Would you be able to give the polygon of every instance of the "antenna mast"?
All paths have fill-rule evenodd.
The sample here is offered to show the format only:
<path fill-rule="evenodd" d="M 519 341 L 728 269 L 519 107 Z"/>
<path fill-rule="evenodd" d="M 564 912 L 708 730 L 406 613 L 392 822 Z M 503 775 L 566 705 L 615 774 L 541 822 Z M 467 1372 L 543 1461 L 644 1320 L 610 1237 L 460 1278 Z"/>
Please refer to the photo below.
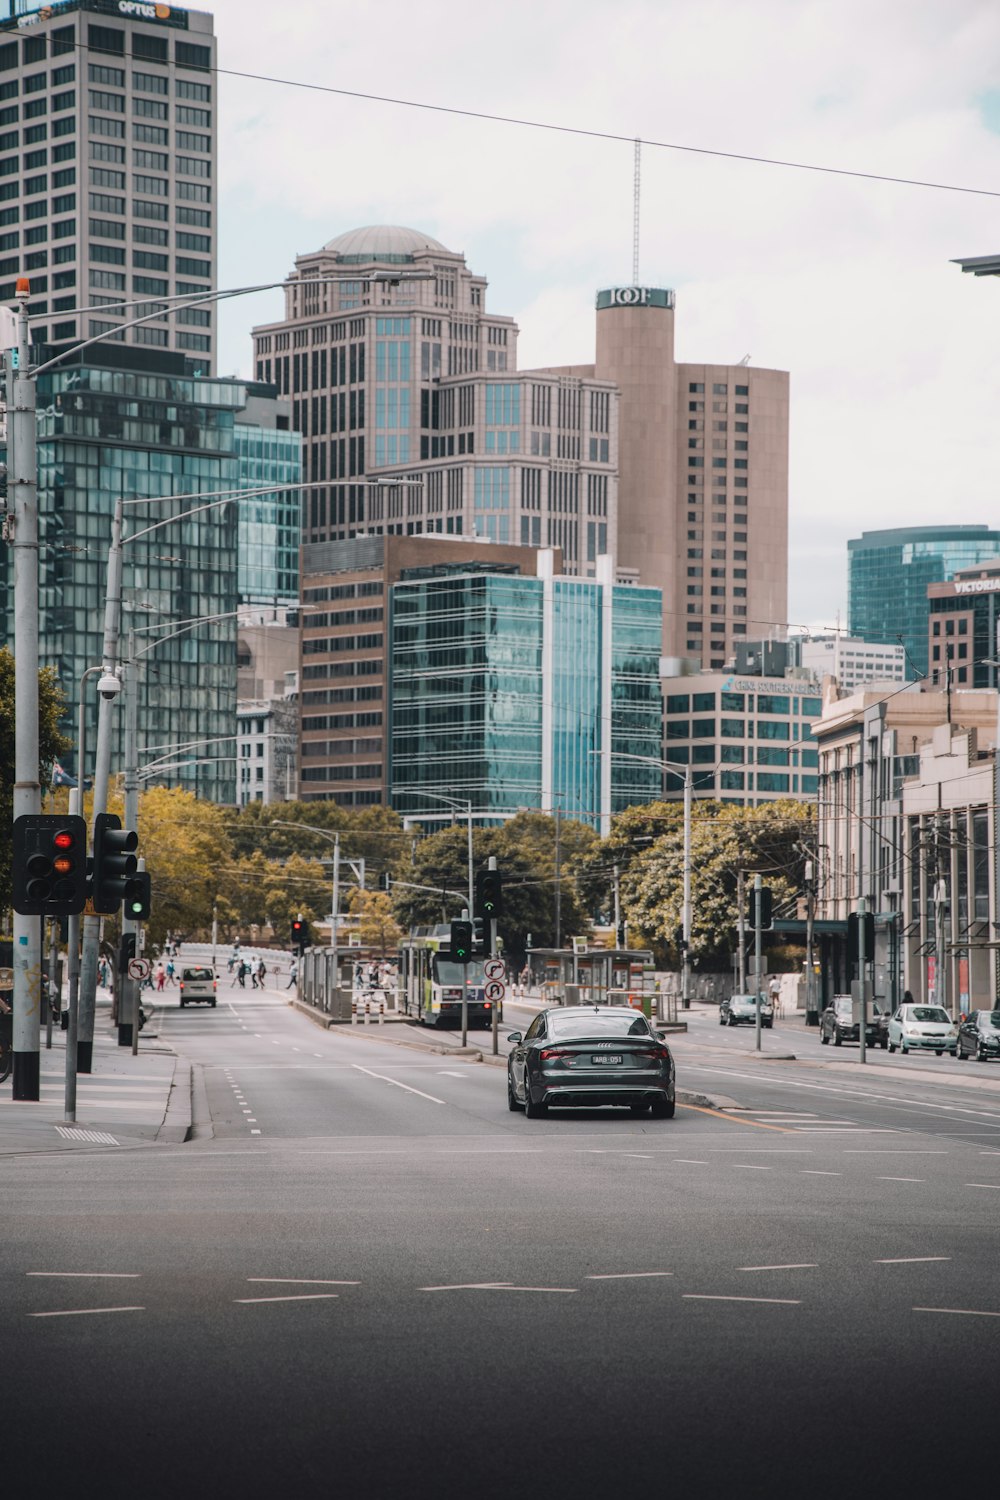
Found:
<path fill-rule="evenodd" d="M 641 140 L 637 137 L 634 143 L 633 211 L 633 242 L 632 285 L 638 285 L 639 279 L 640 208 L 641 184 Z"/>

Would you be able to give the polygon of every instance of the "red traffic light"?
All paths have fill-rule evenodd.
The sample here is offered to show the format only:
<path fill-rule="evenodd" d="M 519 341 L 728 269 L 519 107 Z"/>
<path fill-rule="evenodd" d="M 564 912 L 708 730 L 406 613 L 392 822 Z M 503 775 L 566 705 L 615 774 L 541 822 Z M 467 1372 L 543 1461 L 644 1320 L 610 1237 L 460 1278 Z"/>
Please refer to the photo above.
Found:
<path fill-rule="evenodd" d="M 65 850 L 73 848 L 76 842 L 74 834 L 71 831 L 63 829 L 56 833 L 53 839 L 53 843 L 57 848 Z"/>

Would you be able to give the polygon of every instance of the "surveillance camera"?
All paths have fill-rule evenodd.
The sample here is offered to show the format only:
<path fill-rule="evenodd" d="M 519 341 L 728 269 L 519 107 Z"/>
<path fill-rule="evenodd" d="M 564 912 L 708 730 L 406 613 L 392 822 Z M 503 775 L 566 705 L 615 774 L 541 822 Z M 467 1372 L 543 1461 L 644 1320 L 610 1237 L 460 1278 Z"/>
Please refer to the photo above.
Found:
<path fill-rule="evenodd" d="M 105 673 L 98 682 L 98 689 L 102 697 L 107 700 L 113 700 L 121 690 L 120 680 L 112 673 Z"/>

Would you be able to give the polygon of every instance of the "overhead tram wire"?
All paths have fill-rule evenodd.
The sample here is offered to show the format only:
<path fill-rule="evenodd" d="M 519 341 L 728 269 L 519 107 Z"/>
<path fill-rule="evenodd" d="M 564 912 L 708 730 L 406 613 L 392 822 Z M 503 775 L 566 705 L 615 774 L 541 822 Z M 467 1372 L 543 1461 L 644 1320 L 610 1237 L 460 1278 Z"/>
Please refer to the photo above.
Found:
<path fill-rule="evenodd" d="M 606 131 L 415 100 L 287 78 L 211 66 L 196 70 L 204 73 L 375 103 L 388 104 L 406 108 L 596 140 L 627 144 L 634 150 L 637 140 L 645 147 L 855 179 L 859 180 L 996 198 L 1000 196 L 1000 189 L 990 189 L 787 159 L 639 137 L 633 132 Z M 78 41 L 75 49 L 81 53 L 120 56 Z"/>

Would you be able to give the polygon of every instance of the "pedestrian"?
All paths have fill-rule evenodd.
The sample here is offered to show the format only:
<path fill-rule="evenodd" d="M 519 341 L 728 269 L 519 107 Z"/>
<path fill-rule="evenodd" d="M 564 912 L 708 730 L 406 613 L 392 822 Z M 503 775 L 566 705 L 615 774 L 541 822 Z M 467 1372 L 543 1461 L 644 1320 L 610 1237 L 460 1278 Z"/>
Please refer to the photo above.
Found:
<path fill-rule="evenodd" d="M 240 987 L 245 989 L 245 978 L 248 971 L 248 966 L 245 961 L 241 958 L 238 966 L 237 973 L 238 982 Z"/>
<path fill-rule="evenodd" d="M 258 986 L 262 991 L 265 986 L 264 981 L 267 969 L 262 957 L 257 960 L 257 976 Z"/>
<path fill-rule="evenodd" d="M 779 1018 L 781 1014 L 781 1002 L 782 994 L 780 978 L 774 973 L 771 977 L 769 985 L 769 995 L 772 1007 L 772 1012 L 773 1018 Z"/>
<path fill-rule="evenodd" d="M 290 975 L 289 982 L 286 988 L 290 989 L 297 985 L 298 969 L 298 965 L 297 960 L 293 957 L 290 966 Z"/>
<path fill-rule="evenodd" d="M 157 965 L 156 972 L 156 990 L 163 991 L 166 980 L 166 971 L 162 962 Z"/>
<path fill-rule="evenodd" d="M 175 973 L 175 966 L 172 957 L 169 957 L 166 966 L 166 980 L 168 984 L 173 984 L 176 982 Z"/>

